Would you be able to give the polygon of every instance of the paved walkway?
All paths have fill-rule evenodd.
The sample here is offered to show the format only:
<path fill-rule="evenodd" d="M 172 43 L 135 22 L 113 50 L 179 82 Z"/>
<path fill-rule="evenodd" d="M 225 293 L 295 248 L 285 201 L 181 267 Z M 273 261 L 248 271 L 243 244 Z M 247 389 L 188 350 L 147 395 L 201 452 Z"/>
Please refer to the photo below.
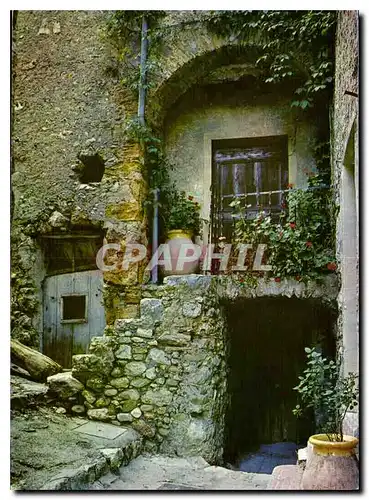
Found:
<path fill-rule="evenodd" d="M 298 447 L 295 443 L 289 442 L 282 442 L 266 445 L 261 445 L 258 451 L 254 453 L 250 453 L 246 455 L 240 460 L 237 468 L 241 471 L 255 473 L 272 474 L 274 468 L 281 465 L 296 465 L 297 461 L 297 451 Z"/>
<path fill-rule="evenodd" d="M 233 490 L 266 490 L 268 486 L 271 476 L 264 474 L 257 474 L 234 471 L 222 467 L 210 466 L 202 457 L 177 458 L 162 456 L 152 456 L 146 455 L 137 457 L 126 466 L 119 469 L 116 475 L 111 473 L 104 476 L 90 486 L 87 490 L 220 490 L 224 491 Z"/>
<path fill-rule="evenodd" d="M 126 463 L 140 452 L 142 439 L 134 430 L 105 423 L 91 421 L 80 418 L 70 418 L 48 408 L 40 408 L 36 410 L 19 413 L 13 412 L 11 424 L 11 489 L 24 490 L 59 489 L 70 490 L 79 489 L 107 472 L 111 466 L 119 467 L 122 462 Z"/>

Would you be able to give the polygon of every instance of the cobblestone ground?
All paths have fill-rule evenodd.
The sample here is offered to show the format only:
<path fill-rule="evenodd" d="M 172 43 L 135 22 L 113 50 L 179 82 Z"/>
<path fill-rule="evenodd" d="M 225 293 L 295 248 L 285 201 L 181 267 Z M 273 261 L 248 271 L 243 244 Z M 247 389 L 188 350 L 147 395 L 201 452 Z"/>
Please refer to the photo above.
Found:
<path fill-rule="evenodd" d="M 90 486 L 87 490 L 224 490 L 266 490 L 268 486 L 271 476 L 266 474 L 248 473 L 230 470 L 222 467 L 211 466 L 200 457 L 178 458 L 159 456 L 147 456 L 138 457 L 125 467 L 121 467 L 115 474 L 110 473 L 102 477 Z"/>

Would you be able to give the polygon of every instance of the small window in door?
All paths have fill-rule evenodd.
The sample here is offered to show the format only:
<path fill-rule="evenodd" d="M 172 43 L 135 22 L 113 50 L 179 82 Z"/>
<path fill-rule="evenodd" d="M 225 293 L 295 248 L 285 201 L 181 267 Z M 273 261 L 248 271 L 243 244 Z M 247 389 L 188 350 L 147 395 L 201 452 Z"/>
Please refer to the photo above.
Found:
<path fill-rule="evenodd" d="M 86 295 L 70 295 L 61 297 L 62 303 L 62 308 L 61 323 L 80 323 L 87 322 Z"/>

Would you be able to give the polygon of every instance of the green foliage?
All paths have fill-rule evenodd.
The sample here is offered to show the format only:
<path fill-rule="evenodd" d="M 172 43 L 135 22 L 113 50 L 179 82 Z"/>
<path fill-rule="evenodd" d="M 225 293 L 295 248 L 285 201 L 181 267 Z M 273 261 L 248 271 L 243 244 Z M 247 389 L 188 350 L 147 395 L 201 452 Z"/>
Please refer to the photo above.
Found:
<path fill-rule="evenodd" d="M 295 90 L 296 97 L 290 105 L 304 109 L 310 108 L 322 92 L 331 89 L 333 78 L 333 44 L 336 21 L 336 13 L 332 11 L 220 11 L 208 19 L 208 26 L 210 30 L 222 36 L 234 36 L 242 43 L 247 43 L 250 38 L 254 37 L 261 41 L 263 53 L 255 63 L 264 70 L 264 79 L 266 83 L 280 83 L 288 80 L 297 81 L 303 79 Z"/>
<path fill-rule="evenodd" d="M 348 409 L 352 410 L 358 403 L 358 398 L 357 375 L 350 373 L 345 377 L 340 376 L 340 364 L 326 358 L 314 347 L 310 348 L 306 347 L 305 351 L 307 355 L 307 367 L 299 378 L 300 382 L 294 389 L 299 393 L 300 399 L 300 403 L 294 408 L 293 412 L 297 417 L 301 416 L 306 409 L 311 408 L 314 410 L 317 421 L 317 428 L 318 432 L 327 434 L 330 441 L 343 441 L 343 422 Z"/>
<path fill-rule="evenodd" d="M 168 230 L 178 229 L 189 230 L 193 236 L 200 234 L 200 205 L 194 201 L 192 196 L 187 197 L 185 192 L 173 191 L 171 197 L 170 201 L 166 209 L 165 217 L 166 221 L 166 226 Z"/>
<path fill-rule="evenodd" d="M 272 220 L 271 216 L 261 212 L 255 219 L 249 220 L 245 218 L 244 209 L 239 198 L 230 203 L 235 208 L 235 238 L 238 243 L 251 243 L 256 251 L 257 244 L 265 244 L 268 256 L 268 262 L 272 267 L 273 274 L 277 280 L 286 277 L 292 277 L 304 281 L 310 279 L 320 280 L 322 274 L 335 270 L 333 233 L 331 225 L 329 212 L 327 208 L 330 198 L 330 190 L 318 189 L 312 191 L 300 189 L 292 189 L 287 193 L 285 206 L 286 211 L 282 213 L 278 222 Z"/>
<path fill-rule="evenodd" d="M 105 32 L 106 38 L 112 45 L 115 51 L 115 63 L 107 68 L 107 72 L 112 76 L 119 77 L 122 85 L 137 94 L 140 86 L 140 58 L 141 36 L 142 20 L 145 15 L 148 25 L 147 37 L 149 41 L 147 58 L 145 66 L 146 82 L 143 86 L 146 90 L 154 86 L 155 76 L 160 69 L 160 64 L 157 52 L 160 41 L 158 26 L 158 22 L 166 15 L 166 12 L 157 10 L 149 11 L 130 11 L 116 11 L 111 14 L 108 19 Z"/>

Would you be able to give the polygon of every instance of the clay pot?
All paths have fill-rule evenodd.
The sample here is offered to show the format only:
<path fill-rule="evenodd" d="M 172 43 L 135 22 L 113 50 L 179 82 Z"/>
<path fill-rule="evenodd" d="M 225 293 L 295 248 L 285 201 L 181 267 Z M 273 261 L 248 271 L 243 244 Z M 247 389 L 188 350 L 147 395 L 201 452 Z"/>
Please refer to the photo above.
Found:
<path fill-rule="evenodd" d="M 181 267 L 181 263 L 179 260 L 181 246 L 185 244 L 187 249 L 184 255 L 190 256 L 196 251 L 196 247 L 192 240 L 192 236 L 191 232 L 184 230 L 169 230 L 166 242 L 169 246 L 171 258 L 172 270 L 173 271 L 163 270 L 164 276 L 179 275 L 184 275 L 196 273 L 199 263 L 199 258 L 191 262 L 182 261 L 182 268 L 184 269 L 178 269 Z"/>
<path fill-rule="evenodd" d="M 329 440 L 326 434 L 317 434 L 309 438 L 309 444 L 311 448 L 303 475 L 301 484 L 303 490 L 357 490 L 359 487 L 359 471 L 357 459 L 355 453 L 355 448 L 358 443 L 358 439 L 352 436 L 344 435 L 342 442 Z"/>

